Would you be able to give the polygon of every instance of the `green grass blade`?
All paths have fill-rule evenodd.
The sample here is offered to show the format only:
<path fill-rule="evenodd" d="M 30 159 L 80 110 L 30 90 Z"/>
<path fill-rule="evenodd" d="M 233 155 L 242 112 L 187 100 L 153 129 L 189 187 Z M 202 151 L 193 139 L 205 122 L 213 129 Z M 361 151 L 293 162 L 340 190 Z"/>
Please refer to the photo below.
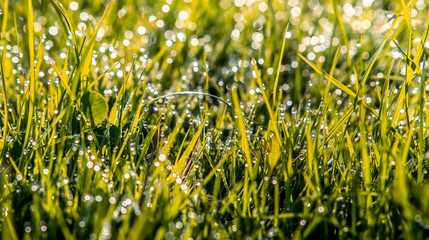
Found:
<path fill-rule="evenodd" d="M 288 32 L 289 24 L 290 23 L 288 23 L 284 31 L 283 39 L 280 54 L 275 80 L 274 86 L 273 89 L 273 106 L 276 106 L 277 99 L 276 96 L 278 84 L 279 79 L 280 75 L 281 63 L 282 63 L 284 51 L 286 43 L 286 36 Z"/>

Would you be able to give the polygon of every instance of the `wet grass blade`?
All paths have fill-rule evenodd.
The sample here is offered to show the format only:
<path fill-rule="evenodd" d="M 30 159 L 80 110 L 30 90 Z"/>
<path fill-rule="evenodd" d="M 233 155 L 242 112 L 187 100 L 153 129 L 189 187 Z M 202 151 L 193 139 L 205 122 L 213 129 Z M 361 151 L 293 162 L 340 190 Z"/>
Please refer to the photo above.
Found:
<path fill-rule="evenodd" d="M 75 30 L 72 22 L 67 12 L 64 8 L 61 3 L 56 0 L 51 0 L 53 1 L 49 1 L 54 5 L 54 7 L 59 17 L 60 21 L 63 25 L 64 28 L 67 29 L 70 34 L 71 34 L 72 38 L 73 47 L 75 55 L 75 60 L 79 66 L 80 59 L 79 48 L 78 49 L 77 39 L 75 34 Z M 66 32 L 66 38 L 68 34 Z"/>
<path fill-rule="evenodd" d="M 258 84 L 260 89 L 266 106 L 268 111 L 271 123 L 269 125 L 270 129 L 271 129 L 275 131 L 274 133 L 276 136 L 277 141 L 280 147 L 282 147 L 281 139 L 280 134 L 279 127 L 278 129 L 277 121 L 274 115 L 273 110 L 271 107 L 271 105 L 267 96 L 265 92 L 263 83 L 260 75 L 259 70 L 257 67 L 257 63 L 256 63 L 255 59 L 252 59 L 253 64 L 254 68 L 254 72 L 255 72 Z"/>
<path fill-rule="evenodd" d="M 178 160 L 174 165 L 174 167 L 171 172 L 171 173 L 167 179 L 167 182 L 170 183 L 176 181 L 174 176 L 172 175 L 176 173 L 177 177 L 180 177 L 182 173 L 186 163 L 186 159 L 189 158 L 197 142 L 200 138 L 201 133 L 204 129 L 204 125 L 208 118 L 207 114 L 202 120 L 200 126 L 193 136 L 187 147 L 181 156 Z"/>
<path fill-rule="evenodd" d="M 232 97 L 234 106 L 235 106 L 237 117 L 237 123 L 239 132 L 241 135 L 241 145 L 243 149 L 245 156 L 245 161 L 246 161 L 248 165 L 249 171 L 250 173 L 254 172 L 252 170 L 253 166 L 249 144 L 246 129 L 246 123 L 243 117 L 243 116 L 238 98 L 237 89 L 235 89 L 232 93 Z"/>

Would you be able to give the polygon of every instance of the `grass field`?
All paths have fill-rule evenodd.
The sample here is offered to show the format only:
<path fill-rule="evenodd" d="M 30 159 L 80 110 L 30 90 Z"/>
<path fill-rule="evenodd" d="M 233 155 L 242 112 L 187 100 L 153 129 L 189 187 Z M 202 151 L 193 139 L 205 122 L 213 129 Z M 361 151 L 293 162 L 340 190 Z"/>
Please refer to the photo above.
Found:
<path fill-rule="evenodd" d="M 320 0 L 220 0 L 111 1 L 105 0 L 3 0 L 0 4 L 0 120 L 0 239 L 168 239 L 423 239 L 429 236 L 429 144 L 428 74 L 429 20 L 427 1 Z"/>

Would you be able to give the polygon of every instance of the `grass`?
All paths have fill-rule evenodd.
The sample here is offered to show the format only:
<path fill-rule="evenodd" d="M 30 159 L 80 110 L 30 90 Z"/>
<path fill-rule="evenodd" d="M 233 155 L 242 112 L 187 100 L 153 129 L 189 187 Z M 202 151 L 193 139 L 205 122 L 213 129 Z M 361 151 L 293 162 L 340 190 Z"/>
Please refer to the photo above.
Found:
<path fill-rule="evenodd" d="M 0 65 L 1 92 L 0 113 L 0 235 L 2 239 L 246 239 L 348 239 L 353 238 L 422 239 L 429 235 L 428 139 L 427 78 L 428 67 L 427 56 L 428 15 L 424 1 L 261 1 L 153 1 L 55 0 L 44 2 L 26 0 L 6 1 L 1 4 Z"/>

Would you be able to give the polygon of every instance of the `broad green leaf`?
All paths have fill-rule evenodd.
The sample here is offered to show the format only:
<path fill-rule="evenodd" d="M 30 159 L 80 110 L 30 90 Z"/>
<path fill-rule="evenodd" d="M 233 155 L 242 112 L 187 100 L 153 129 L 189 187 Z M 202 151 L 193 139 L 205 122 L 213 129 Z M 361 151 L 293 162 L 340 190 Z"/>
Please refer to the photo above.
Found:
<path fill-rule="evenodd" d="M 107 101 L 104 98 L 101 94 L 93 91 L 89 91 L 83 95 L 81 99 L 81 103 L 83 108 L 83 111 L 88 119 L 90 119 L 93 125 L 96 125 L 100 123 L 107 117 L 108 107 Z"/>

